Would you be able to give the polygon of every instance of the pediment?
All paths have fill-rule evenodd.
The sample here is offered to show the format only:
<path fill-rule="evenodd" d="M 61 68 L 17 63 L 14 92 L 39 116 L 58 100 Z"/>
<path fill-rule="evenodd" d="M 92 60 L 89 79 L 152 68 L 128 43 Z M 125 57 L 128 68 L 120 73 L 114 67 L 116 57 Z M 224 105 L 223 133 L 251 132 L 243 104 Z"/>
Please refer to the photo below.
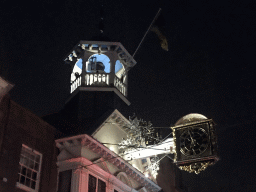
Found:
<path fill-rule="evenodd" d="M 94 161 L 93 162 L 93 163 L 98 165 L 100 168 L 109 173 L 111 173 L 109 170 L 109 169 L 106 162 L 105 163 L 105 159 L 101 158 L 98 159 Z"/>

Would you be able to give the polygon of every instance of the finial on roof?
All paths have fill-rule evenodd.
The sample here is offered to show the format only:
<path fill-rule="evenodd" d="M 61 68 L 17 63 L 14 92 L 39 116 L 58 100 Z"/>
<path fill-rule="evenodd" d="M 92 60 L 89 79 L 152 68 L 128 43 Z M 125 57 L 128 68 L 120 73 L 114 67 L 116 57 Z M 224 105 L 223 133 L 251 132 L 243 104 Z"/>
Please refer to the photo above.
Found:
<path fill-rule="evenodd" d="M 110 39 L 104 35 L 104 20 L 103 22 L 105 14 L 104 13 L 104 8 L 103 1 L 101 1 L 100 14 L 99 29 L 100 34 L 96 36 L 92 37 L 92 40 L 97 41 L 110 41 Z"/>
<path fill-rule="evenodd" d="M 100 14 L 100 19 L 99 26 L 100 34 L 103 35 L 104 29 L 104 22 L 103 24 L 104 15 L 103 4 L 101 5 Z"/>

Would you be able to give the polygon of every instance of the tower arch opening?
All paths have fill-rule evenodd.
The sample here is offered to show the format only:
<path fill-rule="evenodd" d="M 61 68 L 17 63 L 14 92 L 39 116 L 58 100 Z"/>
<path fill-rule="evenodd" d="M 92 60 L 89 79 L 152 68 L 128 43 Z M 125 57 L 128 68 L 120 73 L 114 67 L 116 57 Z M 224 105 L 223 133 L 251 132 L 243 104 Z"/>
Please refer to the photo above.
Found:
<path fill-rule="evenodd" d="M 93 73 L 97 72 L 102 73 L 110 73 L 110 61 L 109 57 L 104 54 L 93 54 L 95 55 L 90 56 L 88 60 L 86 62 L 86 72 L 89 73 Z"/>
<path fill-rule="evenodd" d="M 117 60 L 115 64 L 115 75 L 120 79 L 122 83 L 125 83 L 126 81 L 126 75 L 124 65 L 119 61 L 121 60 Z"/>
<path fill-rule="evenodd" d="M 77 79 L 78 79 L 79 75 L 80 76 L 82 72 L 82 64 L 83 66 L 82 61 L 84 60 L 80 59 L 75 63 L 75 64 L 73 68 L 73 70 L 71 74 L 70 82 L 72 83 L 73 82 Z"/>

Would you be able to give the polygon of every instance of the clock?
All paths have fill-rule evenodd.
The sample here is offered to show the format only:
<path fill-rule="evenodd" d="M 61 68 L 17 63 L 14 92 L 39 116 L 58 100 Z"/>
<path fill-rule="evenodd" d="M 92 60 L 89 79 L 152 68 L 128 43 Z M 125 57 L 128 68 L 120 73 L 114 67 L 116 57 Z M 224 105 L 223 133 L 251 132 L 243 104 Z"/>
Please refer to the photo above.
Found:
<path fill-rule="evenodd" d="M 190 157 L 200 156 L 201 154 L 205 152 L 205 151 L 208 147 L 209 143 L 209 137 L 207 133 L 204 128 L 198 127 L 193 127 L 186 129 L 182 132 L 181 131 L 180 140 L 180 152 L 184 155 Z"/>
<path fill-rule="evenodd" d="M 198 174 L 209 166 L 213 165 L 219 160 L 217 150 L 217 139 L 214 126 L 213 120 L 206 117 L 200 114 L 195 113 L 191 113 L 179 119 L 176 123 L 174 127 L 171 127 L 173 132 L 172 131 L 173 136 L 174 146 L 174 163 L 182 170 L 186 171 L 190 173 L 194 173 Z"/>

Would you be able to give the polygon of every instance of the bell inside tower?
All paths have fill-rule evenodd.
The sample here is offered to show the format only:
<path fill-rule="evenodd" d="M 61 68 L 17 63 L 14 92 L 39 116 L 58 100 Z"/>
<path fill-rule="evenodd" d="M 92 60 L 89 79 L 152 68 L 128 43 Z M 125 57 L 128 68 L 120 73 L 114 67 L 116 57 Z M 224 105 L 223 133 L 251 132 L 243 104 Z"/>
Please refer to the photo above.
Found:
<path fill-rule="evenodd" d="M 89 73 L 110 73 L 110 61 L 109 57 L 104 54 L 94 54 L 87 60 L 86 65 L 86 72 Z"/>
<path fill-rule="evenodd" d="M 97 62 L 97 57 L 94 56 L 89 59 L 88 67 L 88 71 L 95 72 L 105 73 L 105 70 L 104 72 L 105 67 L 103 63 L 101 62 Z"/>

